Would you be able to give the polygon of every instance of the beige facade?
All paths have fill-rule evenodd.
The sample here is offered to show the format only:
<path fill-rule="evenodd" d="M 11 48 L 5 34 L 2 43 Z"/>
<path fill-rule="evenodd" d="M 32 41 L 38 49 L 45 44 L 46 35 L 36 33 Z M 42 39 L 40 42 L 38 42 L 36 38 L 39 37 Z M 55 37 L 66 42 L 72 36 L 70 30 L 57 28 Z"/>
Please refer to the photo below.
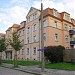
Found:
<path fill-rule="evenodd" d="M 67 49 L 75 48 L 75 30 L 74 32 L 75 28 L 75 20 L 70 18 L 70 14 L 66 13 L 68 12 L 63 12 L 59 13 L 57 10 L 48 8 L 44 10 L 43 13 L 43 22 L 44 34 L 43 38 L 44 36 L 44 47 L 49 46 L 56 46 L 61 45 L 65 47 Z M 39 10 L 35 8 L 31 7 L 26 17 L 26 21 L 21 22 L 19 28 L 16 28 L 18 32 L 16 33 L 20 34 L 20 38 L 19 36 L 21 42 L 24 44 L 23 48 L 19 51 L 18 51 L 17 55 L 18 53 L 18 59 L 31 60 L 40 60 L 40 53 L 41 55 L 40 51 L 37 50 L 41 48 L 41 25 L 40 14 L 41 14 L 40 10 Z M 6 38 L 7 38 L 11 35 L 11 31 L 7 31 Z"/>
<path fill-rule="evenodd" d="M 10 26 L 6 31 L 6 42 L 9 42 L 7 40 L 11 39 L 12 41 L 12 33 L 17 31 L 19 26 L 18 24 L 13 24 L 11 28 Z M 9 59 L 7 60 L 12 59 L 14 59 L 14 49 L 9 45 L 8 47 L 7 45 L 7 51 L 6 49 L 3 53 L 4 55 L 3 59 Z"/>

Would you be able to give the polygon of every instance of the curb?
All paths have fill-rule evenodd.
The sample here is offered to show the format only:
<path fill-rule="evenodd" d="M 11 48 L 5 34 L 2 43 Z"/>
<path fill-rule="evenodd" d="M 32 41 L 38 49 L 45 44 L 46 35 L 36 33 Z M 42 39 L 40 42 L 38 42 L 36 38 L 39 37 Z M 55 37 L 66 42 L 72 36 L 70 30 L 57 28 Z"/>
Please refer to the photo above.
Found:
<path fill-rule="evenodd" d="M 28 73 L 33 74 L 41 75 L 42 74 L 34 72 L 26 70 L 25 70 L 18 68 L 13 68 L 7 67 L 2 65 L 1 67 L 3 67 L 11 69 L 20 71 Z"/>

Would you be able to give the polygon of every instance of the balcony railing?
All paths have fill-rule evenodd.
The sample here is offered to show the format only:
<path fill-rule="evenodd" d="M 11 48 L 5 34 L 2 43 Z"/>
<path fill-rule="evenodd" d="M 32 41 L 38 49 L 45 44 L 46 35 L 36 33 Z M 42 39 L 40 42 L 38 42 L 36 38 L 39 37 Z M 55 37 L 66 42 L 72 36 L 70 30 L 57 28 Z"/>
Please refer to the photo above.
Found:
<path fill-rule="evenodd" d="M 70 41 L 70 45 L 75 45 L 75 41 Z"/>
<path fill-rule="evenodd" d="M 69 30 L 69 34 L 75 34 L 75 31 L 73 30 Z"/>

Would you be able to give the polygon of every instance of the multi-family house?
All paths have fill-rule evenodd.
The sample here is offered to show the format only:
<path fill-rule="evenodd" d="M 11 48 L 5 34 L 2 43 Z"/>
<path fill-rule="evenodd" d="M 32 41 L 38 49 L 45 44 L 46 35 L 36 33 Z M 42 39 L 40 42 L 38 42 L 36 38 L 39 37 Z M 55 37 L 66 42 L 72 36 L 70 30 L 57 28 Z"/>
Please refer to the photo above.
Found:
<path fill-rule="evenodd" d="M 43 10 L 43 27 L 44 31 L 43 34 L 44 43 L 44 47 L 51 46 L 56 46 L 61 45 L 65 47 L 67 49 L 75 48 L 75 30 L 74 32 L 75 28 L 75 20 L 71 18 L 69 13 L 65 12 L 63 12 L 59 13 L 56 9 L 45 8 L 47 9 Z M 19 28 L 17 29 L 17 33 L 21 36 L 19 37 L 21 41 L 24 45 L 22 49 L 19 51 L 18 52 L 18 59 L 31 60 L 40 60 L 41 56 L 41 52 L 37 50 L 41 48 L 41 21 L 40 14 L 41 16 L 41 11 L 33 7 L 31 7 L 26 17 L 26 21 L 21 22 Z M 6 33 L 8 31 L 7 29 Z M 9 36 L 9 33 L 8 34 Z M 6 35 L 7 37 L 7 34 Z"/>
<path fill-rule="evenodd" d="M 11 39 L 12 41 L 12 34 L 15 30 L 16 33 L 19 26 L 18 24 L 13 24 L 11 28 L 10 26 L 6 31 L 6 42 L 9 42 L 7 40 Z M 4 59 L 13 59 L 14 57 L 14 49 L 9 45 L 8 44 L 6 51 L 5 49 L 5 54 Z"/>
<path fill-rule="evenodd" d="M 25 38 L 26 40 L 25 35 L 25 29 L 26 21 L 22 21 L 24 22 L 21 22 L 19 27 L 17 31 L 17 32 L 19 36 L 19 40 L 22 42 L 20 43 L 24 46 L 21 48 L 22 49 L 18 51 L 17 54 L 19 61 L 21 59 L 25 59 Z"/>

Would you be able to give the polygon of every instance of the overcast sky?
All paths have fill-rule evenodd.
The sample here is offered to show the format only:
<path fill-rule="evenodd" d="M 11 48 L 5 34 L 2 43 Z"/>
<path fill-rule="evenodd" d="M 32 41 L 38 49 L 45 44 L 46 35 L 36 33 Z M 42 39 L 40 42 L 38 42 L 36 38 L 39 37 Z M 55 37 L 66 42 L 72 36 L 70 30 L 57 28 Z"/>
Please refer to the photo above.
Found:
<path fill-rule="evenodd" d="M 40 9 L 40 6 L 41 0 L 0 0 L 0 33 L 5 33 L 5 31 L 15 23 L 20 24 L 20 22 L 25 21 L 26 20 L 26 16 L 30 8 L 30 7 L 34 7 Z M 44 9 L 48 7 L 57 9 L 59 13 L 60 12 L 61 12 L 65 11 L 71 14 L 70 15 L 70 16 L 75 19 L 75 7 L 74 9 L 75 4 L 75 0 L 42 0 L 44 8 Z"/>

